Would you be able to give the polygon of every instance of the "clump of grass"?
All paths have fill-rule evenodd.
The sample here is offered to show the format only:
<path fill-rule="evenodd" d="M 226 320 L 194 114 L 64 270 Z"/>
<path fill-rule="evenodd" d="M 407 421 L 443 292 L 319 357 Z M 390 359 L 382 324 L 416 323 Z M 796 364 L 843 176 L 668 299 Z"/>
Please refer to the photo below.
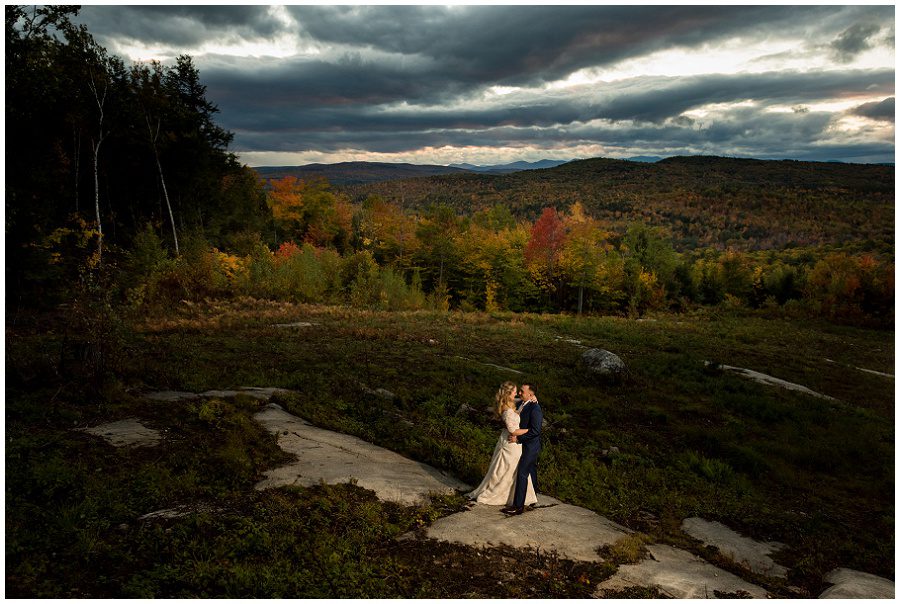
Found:
<path fill-rule="evenodd" d="M 646 557 L 647 553 L 646 544 L 653 540 L 648 535 L 638 532 L 634 532 L 619 538 L 612 544 L 602 549 L 601 554 L 604 558 L 608 559 L 616 564 L 632 564 L 638 562 Z"/>

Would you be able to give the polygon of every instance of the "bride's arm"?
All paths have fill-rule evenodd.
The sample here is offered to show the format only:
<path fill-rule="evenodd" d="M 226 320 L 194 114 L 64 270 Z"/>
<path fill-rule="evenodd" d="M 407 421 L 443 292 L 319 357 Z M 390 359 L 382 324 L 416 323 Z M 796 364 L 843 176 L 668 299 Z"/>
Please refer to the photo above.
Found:
<path fill-rule="evenodd" d="M 528 432 L 528 428 L 518 428 L 519 424 L 519 416 L 515 412 L 508 408 L 504 413 L 503 418 L 510 435 L 517 436 L 524 434 Z"/>

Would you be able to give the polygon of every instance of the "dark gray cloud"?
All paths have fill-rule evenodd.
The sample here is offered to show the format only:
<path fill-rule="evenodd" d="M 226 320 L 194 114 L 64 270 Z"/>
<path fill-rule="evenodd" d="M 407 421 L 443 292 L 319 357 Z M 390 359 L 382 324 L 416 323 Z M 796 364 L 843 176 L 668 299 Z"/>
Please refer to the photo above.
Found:
<path fill-rule="evenodd" d="M 117 40 L 127 39 L 149 44 L 164 44 L 178 46 L 196 46 L 208 41 L 218 41 L 224 36 L 258 37 L 269 38 L 283 26 L 269 14 L 268 7 L 260 6 L 153 5 L 149 6 L 86 6 L 81 9 L 79 19 L 102 43 L 115 45 Z"/>
<path fill-rule="evenodd" d="M 555 98 L 535 96 L 530 102 L 519 101 L 515 106 L 502 105 L 476 108 L 458 108 L 452 111 L 433 107 L 412 108 L 401 111 L 387 111 L 380 107 L 365 109 L 349 104 L 311 105 L 299 85 L 296 98 L 291 91 L 279 93 L 278 78 L 268 83 L 254 85 L 254 91 L 268 99 L 268 106 L 279 106 L 280 111 L 263 114 L 256 110 L 256 100 L 242 93 L 247 81 L 235 82 L 233 91 L 211 86 L 229 123 L 240 130 L 281 131 L 288 127 L 294 132 L 349 130 L 356 131 L 377 131 L 402 130 L 406 132 L 439 129 L 468 130 L 498 126 L 533 127 L 561 126 L 598 119 L 640 121 L 659 123 L 706 104 L 754 101 L 761 107 L 810 103 L 863 92 L 870 94 L 893 93 L 894 74 L 892 70 L 817 73 L 773 72 L 764 74 L 699 76 L 674 78 L 650 77 L 611 84 L 599 89 Z M 213 78 L 217 85 L 225 84 Z"/>
<path fill-rule="evenodd" d="M 621 156 L 638 154 L 661 155 L 693 153 L 819 160 L 842 158 L 849 161 L 892 161 L 894 147 L 888 142 L 874 142 L 850 145 L 833 143 L 827 133 L 834 117 L 824 112 L 811 112 L 799 115 L 783 113 L 763 113 L 746 109 L 737 111 L 702 128 L 686 127 L 671 121 L 660 125 L 641 123 L 618 124 L 610 122 L 570 128 L 553 128 L 530 131 L 512 127 L 500 127 L 469 131 L 453 130 L 449 131 L 327 132 L 304 133 L 305 147 L 325 154 L 348 148 L 363 149 L 383 153 L 401 153 L 415 151 L 424 146 L 434 147 L 471 145 L 489 147 L 523 147 L 536 144 L 547 150 L 563 149 L 578 145 L 601 145 Z M 280 134 L 274 133 L 251 134 L 254 146 L 262 148 L 289 151 L 293 149 Z"/>
<path fill-rule="evenodd" d="M 282 59 L 196 55 L 209 98 L 220 107 L 219 122 L 236 133 L 234 151 L 330 152 L 352 149 L 381 153 L 412 152 L 427 147 L 459 146 L 564 148 L 581 144 L 663 153 L 696 152 L 769 156 L 790 152 L 808 159 L 818 153 L 839 150 L 848 158 L 894 153 L 888 141 L 840 143 L 833 124 L 843 114 L 808 111 L 807 104 L 859 97 L 861 105 L 845 113 L 869 117 L 892 127 L 894 107 L 894 68 L 862 70 L 846 68 L 858 55 L 874 47 L 894 46 L 894 14 L 892 6 L 565 6 L 294 6 L 276 10 L 260 6 L 88 6 L 79 16 L 100 41 L 114 50 L 136 43 L 169 47 L 171 56 L 213 42 L 255 42 L 290 37 L 304 47 L 319 50 Z M 829 68 L 675 77 L 648 76 L 559 90 L 539 88 L 584 68 L 602 68 L 659 51 L 762 44 L 789 40 L 796 48 L 786 52 L 783 44 L 763 59 L 767 65 L 804 58 L 832 60 Z M 736 106 L 706 118 L 683 113 L 714 103 L 731 104 L 752 100 L 753 107 Z M 527 88 L 506 96 L 485 94 L 495 86 Z M 765 110 L 774 105 L 798 108 L 793 112 L 773 113 Z M 876 103 L 861 103 L 874 97 L 886 99 Z"/>
<path fill-rule="evenodd" d="M 811 24 L 821 23 L 827 32 L 831 20 L 842 15 L 854 18 L 891 19 L 892 7 L 846 7 L 708 6 L 704 7 L 670 6 L 561 6 L 427 7 L 317 7 L 299 6 L 290 8 L 306 33 L 323 42 L 356 45 L 404 55 L 428 56 L 456 81 L 510 85 L 530 85 L 556 80 L 580 68 L 607 65 L 623 59 L 677 46 L 694 47 L 738 34 L 751 39 L 770 36 L 774 33 L 809 30 Z M 849 48 L 859 35 L 854 31 L 845 43 Z"/>
<path fill-rule="evenodd" d="M 866 117 L 877 120 L 884 121 L 894 122 L 895 118 L 895 98 L 891 97 L 879 102 L 872 102 L 863 104 L 853 109 L 850 113 L 856 115 Z"/>
<path fill-rule="evenodd" d="M 845 63 L 850 61 L 863 51 L 867 50 L 873 46 L 872 38 L 881 31 L 880 25 L 873 23 L 858 23 L 849 27 L 836 38 L 830 45 L 833 52 L 837 60 Z"/>

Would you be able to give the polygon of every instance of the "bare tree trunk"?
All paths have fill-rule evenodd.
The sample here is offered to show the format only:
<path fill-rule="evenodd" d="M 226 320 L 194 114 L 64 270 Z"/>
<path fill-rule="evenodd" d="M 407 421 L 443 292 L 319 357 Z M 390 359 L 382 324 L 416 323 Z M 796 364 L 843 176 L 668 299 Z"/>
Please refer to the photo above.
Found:
<path fill-rule="evenodd" d="M 99 151 L 103 138 L 102 134 L 96 142 L 92 139 L 93 157 L 93 165 L 95 196 L 95 218 L 99 235 L 98 242 L 98 262 L 102 267 L 102 240 L 103 236 L 102 225 L 100 217 L 99 194 L 98 163 Z"/>
<path fill-rule="evenodd" d="M 102 242 L 103 236 L 99 202 L 99 188 L 98 169 L 99 151 L 102 143 L 105 137 L 103 130 L 104 108 L 108 86 L 104 83 L 104 89 L 101 96 L 98 90 L 91 71 L 91 75 L 90 87 L 95 99 L 99 111 L 98 124 L 98 136 L 95 142 L 92 136 L 92 143 L 94 166 L 95 204 L 95 212 L 97 227 L 99 235 L 98 244 L 98 265 L 102 266 Z"/>
<path fill-rule="evenodd" d="M 156 144 L 158 137 L 160 126 L 159 120 L 158 120 L 155 134 L 151 127 L 149 119 L 145 113 L 145 118 L 147 122 L 148 130 L 158 170 L 163 192 L 171 222 L 176 255 L 180 255 L 179 247 L 175 222 L 173 213 L 166 186 Z"/>
<path fill-rule="evenodd" d="M 74 167 L 74 185 L 75 207 L 76 214 L 80 211 L 79 204 L 80 159 L 81 137 L 76 126 L 73 126 Z"/>

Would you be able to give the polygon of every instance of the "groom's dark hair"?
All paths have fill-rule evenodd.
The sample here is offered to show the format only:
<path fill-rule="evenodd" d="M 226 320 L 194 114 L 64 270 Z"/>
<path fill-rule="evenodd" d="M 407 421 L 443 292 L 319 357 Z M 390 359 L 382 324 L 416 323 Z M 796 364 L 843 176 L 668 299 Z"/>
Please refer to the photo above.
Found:
<path fill-rule="evenodd" d="M 532 382 L 524 382 L 523 381 L 522 386 L 528 386 L 531 391 L 535 396 L 538 394 L 536 385 Z"/>

